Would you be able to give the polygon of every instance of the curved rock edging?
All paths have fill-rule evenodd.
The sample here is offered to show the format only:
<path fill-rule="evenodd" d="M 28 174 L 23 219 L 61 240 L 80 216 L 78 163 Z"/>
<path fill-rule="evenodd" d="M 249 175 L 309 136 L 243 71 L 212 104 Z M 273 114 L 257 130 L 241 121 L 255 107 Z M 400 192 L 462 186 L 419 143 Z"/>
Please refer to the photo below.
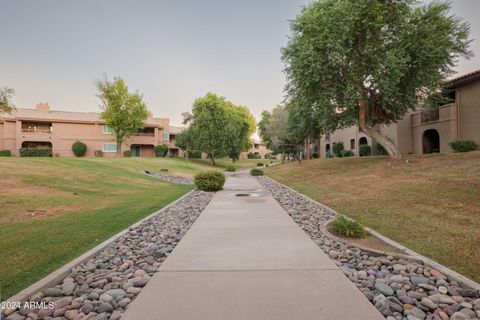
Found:
<path fill-rule="evenodd" d="M 258 180 L 266 190 L 270 192 L 277 201 L 292 218 L 333 261 L 342 271 L 372 303 L 387 320 L 467 320 L 480 319 L 480 291 L 471 288 L 462 282 L 456 281 L 434 268 L 427 265 L 422 260 L 418 263 L 416 257 L 406 259 L 390 255 L 378 254 L 352 246 L 348 246 L 327 236 L 321 232 L 321 227 L 335 216 L 335 212 L 327 207 L 266 176 L 258 176 Z"/>
<path fill-rule="evenodd" d="M 189 185 L 193 185 L 194 184 L 193 179 L 181 176 L 177 176 L 165 175 L 154 173 L 148 170 L 145 170 L 141 172 L 151 177 L 159 179 L 167 182 L 181 184 Z"/>
<path fill-rule="evenodd" d="M 135 298 L 207 205 L 215 193 L 193 190 L 180 198 L 117 234 L 6 301 L 13 302 L 20 302 L 23 307 L 25 302 L 47 305 L 52 302 L 54 308 L 28 308 L 3 310 L 0 319 L 31 320 L 49 318 L 76 320 L 86 319 L 105 320 L 115 320 L 120 318 L 124 311 Z"/>

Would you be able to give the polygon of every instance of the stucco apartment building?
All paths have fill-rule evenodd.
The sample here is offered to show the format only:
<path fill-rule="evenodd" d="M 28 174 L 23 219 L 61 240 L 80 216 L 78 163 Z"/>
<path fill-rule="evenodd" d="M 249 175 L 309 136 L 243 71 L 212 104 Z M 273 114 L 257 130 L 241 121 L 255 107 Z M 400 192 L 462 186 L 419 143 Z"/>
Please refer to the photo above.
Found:
<path fill-rule="evenodd" d="M 90 112 L 71 112 L 50 110 L 48 103 L 39 103 L 34 109 L 20 108 L 9 114 L 1 114 L 0 119 L 0 150 L 6 149 L 11 151 L 13 155 L 19 155 L 19 148 L 51 147 L 53 156 L 73 157 L 72 144 L 77 140 L 87 144 L 87 157 L 93 157 L 96 150 L 102 151 L 105 157 L 114 157 L 116 152 L 116 144 L 110 129 L 100 117 L 100 113 Z M 154 117 L 150 114 L 143 129 L 126 141 L 122 147 L 122 151 L 131 150 L 133 156 L 154 157 L 154 145 L 165 144 L 169 146 L 169 156 L 183 156 L 183 152 L 175 146 L 175 134 L 179 132 L 181 128 L 170 126 L 169 119 Z"/>
<path fill-rule="evenodd" d="M 450 103 L 441 106 L 437 109 L 420 109 L 406 114 L 403 119 L 392 125 L 379 127 L 380 132 L 389 138 L 398 148 L 402 154 L 416 154 L 442 152 L 453 152 L 449 143 L 458 140 L 473 140 L 480 146 L 480 70 L 476 71 L 448 81 L 443 88 L 443 94 L 451 99 Z M 331 150 L 334 143 L 343 142 L 345 150 L 353 150 L 355 155 L 359 155 L 359 146 L 363 144 L 374 146 L 375 142 L 356 126 L 337 130 L 331 133 L 323 135 L 314 143 L 310 144 L 309 150 L 311 154 L 316 153 L 325 158 Z M 371 147 L 373 153 L 375 148 Z"/>

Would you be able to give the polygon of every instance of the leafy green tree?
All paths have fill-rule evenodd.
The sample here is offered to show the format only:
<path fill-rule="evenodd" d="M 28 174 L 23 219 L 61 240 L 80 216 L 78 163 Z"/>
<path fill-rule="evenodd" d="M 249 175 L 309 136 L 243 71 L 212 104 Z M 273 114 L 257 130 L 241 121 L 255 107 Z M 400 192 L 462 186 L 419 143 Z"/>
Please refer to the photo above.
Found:
<path fill-rule="evenodd" d="M 123 79 L 119 77 L 115 77 L 113 82 L 108 81 L 108 79 L 101 81 L 97 81 L 96 85 L 98 90 L 98 96 L 102 103 L 101 107 L 103 111 L 101 116 L 105 121 L 107 126 L 111 128 L 115 137 L 117 148 L 116 153 L 118 157 L 122 155 L 121 148 L 122 144 L 133 134 L 145 127 L 145 122 L 148 116 L 148 110 L 143 100 L 143 96 L 138 92 L 130 93 Z"/>
<path fill-rule="evenodd" d="M 212 93 L 208 93 L 203 97 L 199 98 L 194 102 L 191 113 L 184 113 L 184 123 L 189 125 L 189 131 L 193 149 L 199 151 L 207 153 L 213 166 L 216 158 L 228 156 L 235 160 L 238 159 L 240 152 L 248 149 L 249 145 L 248 139 L 255 129 L 255 124 L 254 119 L 246 107 L 236 106 L 224 98 Z"/>
<path fill-rule="evenodd" d="M 193 151 L 194 141 L 192 135 L 192 134 L 189 128 L 186 128 L 186 129 L 179 133 L 175 135 L 175 143 L 177 147 L 185 151 L 185 161 L 188 162 L 189 152 Z"/>
<path fill-rule="evenodd" d="M 450 5 L 445 2 L 433 2 L 427 5 L 420 5 L 416 0 L 317 0 L 304 8 L 302 12 L 291 24 L 292 35 L 287 47 L 283 49 L 282 58 L 286 66 L 288 98 L 295 108 L 309 108 L 321 132 L 329 132 L 341 127 L 358 125 L 360 129 L 385 147 L 391 158 L 401 156 L 395 145 L 379 132 L 379 126 L 393 123 L 400 119 L 409 111 L 420 105 L 425 105 L 437 92 L 446 77 L 450 75 L 457 60 L 462 57 L 468 58 L 472 55 L 468 49 L 469 25 L 458 18 L 449 14 Z"/>
<path fill-rule="evenodd" d="M 282 160 L 285 160 L 285 153 L 289 154 L 296 151 L 294 145 L 290 139 L 287 130 L 287 126 L 288 116 L 286 107 L 278 105 L 271 112 L 263 111 L 261 120 L 259 123 L 259 135 L 265 143 L 267 147 L 275 153 L 282 153 Z"/>
<path fill-rule="evenodd" d="M 8 113 L 12 112 L 15 108 L 11 101 L 15 93 L 14 89 L 6 87 L 2 87 L 1 89 L 0 87 L 0 114 L 4 112 Z"/>

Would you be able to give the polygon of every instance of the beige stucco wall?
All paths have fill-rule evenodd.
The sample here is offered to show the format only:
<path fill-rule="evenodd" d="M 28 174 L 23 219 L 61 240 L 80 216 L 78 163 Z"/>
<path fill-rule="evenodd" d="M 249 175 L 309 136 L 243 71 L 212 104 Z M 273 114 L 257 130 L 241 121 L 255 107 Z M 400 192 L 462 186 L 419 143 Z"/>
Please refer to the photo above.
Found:
<path fill-rule="evenodd" d="M 332 150 L 333 143 L 342 142 L 345 150 L 352 150 L 357 157 L 359 154 L 359 141 L 362 137 L 366 138 L 369 145 L 372 145 L 372 139 L 364 133 L 359 131 L 358 126 L 353 126 L 351 127 L 339 129 L 334 132 L 330 134 L 330 138 L 328 140 L 326 135 L 321 135 L 320 140 L 320 158 L 326 158 L 326 152 L 327 144 L 331 145 L 330 146 L 330 150 Z M 355 139 L 355 144 L 353 150 L 351 147 L 351 139 Z"/>
<path fill-rule="evenodd" d="M 413 148 L 412 152 L 418 154 L 423 154 L 423 138 L 425 131 L 432 129 L 437 130 L 440 140 L 440 152 L 450 152 L 454 151 L 450 147 L 449 143 L 457 139 L 457 122 L 456 115 L 457 105 L 454 103 L 443 106 L 439 110 L 439 120 L 421 124 L 421 112 L 418 112 L 412 115 L 412 134 Z"/>
<path fill-rule="evenodd" d="M 458 111 L 459 123 L 458 133 L 459 139 L 464 140 L 468 139 L 476 141 L 477 144 L 480 145 L 480 83 L 478 80 L 477 82 L 466 85 L 457 90 L 457 102 L 460 107 Z"/>

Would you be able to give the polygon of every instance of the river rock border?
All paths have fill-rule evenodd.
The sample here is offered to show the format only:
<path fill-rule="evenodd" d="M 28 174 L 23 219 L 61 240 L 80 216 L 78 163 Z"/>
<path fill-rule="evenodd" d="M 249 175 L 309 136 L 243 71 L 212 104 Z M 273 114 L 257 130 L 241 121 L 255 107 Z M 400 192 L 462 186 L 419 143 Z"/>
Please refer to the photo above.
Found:
<path fill-rule="evenodd" d="M 187 177 L 179 176 L 164 175 L 151 172 L 151 171 L 146 170 L 142 172 L 149 176 L 168 182 L 173 183 L 189 185 L 193 185 L 194 184 L 193 179 Z"/>
<path fill-rule="evenodd" d="M 39 319 L 58 320 L 115 320 L 120 319 L 125 310 L 141 291 L 162 263 L 188 230 L 213 197 L 214 193 L 195 190 L 152 217 L 128 229 L 126 233 L 104 249 L 98 252 L 94 257 L 71 269 L 70 273 L 65 277 L 60 285 L 47 288 L 31 296 L 27 302 L 32 303 L 32 307 L 6 310 L 0 319 L 13 320 L 35 320 Z M 37 307 L 41 305 L 46 306 L 52 305 L 53 307 Z"/>
<path fill-rule="evenodd" d="M 391 255 L 383 255 L 348 246 L 343 243 L 325 236 L 321 231 L 322 226 L 336 215 L 334 211 L 304 196 L 266 176 L 258 176 L 258 180 L 273 196 L 294 220 L 336 264 L 343 272 L 376 307 L 379 312 L 389 320 L 469 320 L 480 319 L 480 291 L 471 289 L 457 282 L 451 280 L 445 275 L 439 271 L 424 265 L 416 259 L 401 258 Z"/>

